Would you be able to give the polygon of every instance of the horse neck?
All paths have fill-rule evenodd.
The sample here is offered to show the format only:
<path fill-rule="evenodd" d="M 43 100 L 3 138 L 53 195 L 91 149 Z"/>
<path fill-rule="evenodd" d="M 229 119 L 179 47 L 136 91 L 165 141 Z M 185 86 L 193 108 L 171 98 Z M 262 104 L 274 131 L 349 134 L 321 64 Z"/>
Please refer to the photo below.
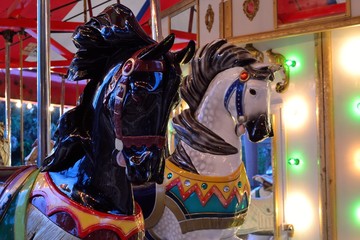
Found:
<path fill-rule="evenodd" d="M 125 169 L 117 165 L 112 156 L 112 152 L 114 149 L 114 137 L 113 128 L 110 119 L 105 113 L 102 99 L 104 98 L 105 90 L 107 88 L 109 81 L 104 81 L 93 101 L 94 110 L 91 145 L 87 151 L 86 155 L 80 158 L 72 167 L 60 172 L 51 172 L 50 175 L 57 187 L 65 194 L 72 199 L 81 204 L 92 208 L 99 211 L 132 215 L 134 206 L 131 186 L 126 176 Z M 68 186 L 64 190 L 62 186 Z"/>
<path fill-rule="evenodd" d="M 235 135 L 235 123 L 231 116 L 224 106 L 224 99 L 226 91 L 237 77 L 240 71 L 240 68 L 231 68 L 217 75 L 209 86 L 200 104 L 195 113 L 195 118 L 202 124 L 225 140 L 225 141 L 238 149 L 238 153 L 230 155 L 217 155 L 209 154 L 198 151 L 183 143 L 182 143 L 189 156 L 191 157 L 192 162 L 199 173 L 203 175 L 210 175 L 225 176 L 237 170 L 242 161 L 241 158 L 241 151 L 242 147 L 240 138 Z"/>

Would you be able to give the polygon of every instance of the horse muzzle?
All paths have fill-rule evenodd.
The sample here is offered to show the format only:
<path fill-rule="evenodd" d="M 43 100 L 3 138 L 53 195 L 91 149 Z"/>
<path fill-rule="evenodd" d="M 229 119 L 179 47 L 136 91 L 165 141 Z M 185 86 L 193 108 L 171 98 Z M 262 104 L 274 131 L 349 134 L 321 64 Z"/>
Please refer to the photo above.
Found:
<path fill-rule="evenodd" d="M 246 128 L 248 135 L 250 141 L 255 142 L 259 142 L 269 137 L 273 137 L 273 133 L 271 124 L 266 114 L 262 114 L 257 117 L 257 118 L 249 120 L 246 124 Z"/>
<path fill-rule="evenodd" d="M 135 147 L 129 148 L 130 149 L 124 148 L 124 152 L 123 150 L 126 166 L 126 171 L 127 177 L 130 182 L 135 185 L 139 185 L 143 184 L 147 182 L 155 182 L 159 184 L 163 183 L 163 176 L 165 164 L 163 150 L 153 146 L 150 148 L 145 148 L 139 149 Z"/>

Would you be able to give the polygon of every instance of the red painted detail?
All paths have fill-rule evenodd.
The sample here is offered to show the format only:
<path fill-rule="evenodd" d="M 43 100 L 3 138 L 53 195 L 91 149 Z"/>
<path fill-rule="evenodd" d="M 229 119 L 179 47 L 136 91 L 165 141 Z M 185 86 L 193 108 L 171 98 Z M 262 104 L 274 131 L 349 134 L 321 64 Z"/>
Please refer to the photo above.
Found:
<path fill-rule="evenodd" d="M 20 18 L 14 19 L 4 18 L 0 18 L 0 28 L 3 29 L 15 28 L 19 30 L 22 28 L 30 29 L 35 30 L 37 29 L 37 20 L 35 19 Z M 53 19 L 50 23 L 50 31 L 63 32 L 73 32 L 76 28 L 78 26 L 83 23 L 79 22 L 66 22 L 54 20 Z"/>
<path fill-rule="evenodd" d="M 243 81 L 247 81 L 249 78 L 249 73 L 246 71 L 242 71 L 240 74 L 240 80 Z"/>
<path fill-rule="evenodd" d="M 177 39 L 181 39 L 192 40 L 196 41 L 197 39 L 197 34 L 193 33 L 186 32 L 177 30 L 170 30 L 170 33 L 174 33 Z"/>
<path fill-rule="evenodd" d="M 191 194 L 196 193 L 203 207 L 204 206 L 205 206 L 211 197 L 211 196 L 215 195 L 219 200 L 225 208 L 229 205 L 234 197 L 236 197 L 239 203 L 242 201 L 242 197 L 241 197 L 237 188 L 235 186 L 232 190 L 228 198 L 226 200 L 221 190 L 215 185 L 214 185 L 209 189 L 207 194 L 203 195 L 203 194 L 200 188 L 197 183 L 193 185 L 186 191 L 184 191 L 183 183 L 181 181 L 179 177 L 177 178 L 172 180 L 166 187 L 166 191 L 170 191 L 173 187 L 178 186 L 179 191 L 183 201 L 190 197 Z"/>
<path fill-rule="evenodd" d="M 33 190 L 31 198 L 41 196 L 45 198 L 46 202 L 46 215 L 51 216 L 60 212 L 66 212 L 74 221 L 77 227 L 78 237 L 83 238 L 96 231 L 105 229 L 113 231 L 122 239 L 127 239 L 137 235 L 141 232 L 145 232 L 142 212 L 140 206 L 135 202 L 135 211 L 134 215 L 129 216 L 115 215 L 97 211 L 83 206 L 64 195 L 53 183 L 48 173 L 44 173 L 43 177 L 46 183 L 46 184 L 38 189 L 36 188 Z M 121 229 L 112 224 L 112 223 L 118 221 L 130 221 L 138 223 L 137 227 L 132 230 L 127 234 L 125 234 L 124 229 Z M 82 213 L 90 214 L 96 219 L 102 219 L 96 221 L 99 223 L 93 223 L 86 228 L 81 228 L 83 219 L 79 218 Z M 57 205 L 61 202 L 64 204 Z M 75 211 L 70 209 L 77 209 Z"/>

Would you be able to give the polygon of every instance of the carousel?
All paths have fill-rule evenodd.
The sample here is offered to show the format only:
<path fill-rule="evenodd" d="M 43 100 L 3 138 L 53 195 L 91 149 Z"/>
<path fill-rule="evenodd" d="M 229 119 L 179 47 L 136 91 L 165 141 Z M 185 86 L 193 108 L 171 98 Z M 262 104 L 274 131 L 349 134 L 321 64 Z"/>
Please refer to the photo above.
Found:
<path fill-rule="evenodd" d="M 285 1 L 227 0 L 222 1 L 174 0 L 109 1 L 91 0 L 61 1 L 39 0 L 7 1 L 1 6 L 0 31 L 2 39 L 0 50 L 0 134 L 0 239 L 142 239 L 146 240 L 225 239 L 261 240 L 312 239 L 344 239 L 355 240 L 360 233 L 360 200 L 355 184 L 359 179 L 360 160 L 358 135 L 360 110 L 358 61 L 354 58 L 359 52 L 360 4 L 352 0 L 329 1 Z"/>

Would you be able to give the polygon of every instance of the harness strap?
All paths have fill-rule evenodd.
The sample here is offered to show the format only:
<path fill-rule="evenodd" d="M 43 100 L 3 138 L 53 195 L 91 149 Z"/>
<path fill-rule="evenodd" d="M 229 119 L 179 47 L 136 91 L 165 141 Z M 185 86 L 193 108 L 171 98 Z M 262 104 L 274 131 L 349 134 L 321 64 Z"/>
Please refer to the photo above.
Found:
<path fill-rule="evenodd" d="M 230 86 L 225 95 L 224 101 L 224 105 L 227 110 L 229 105 L 230 99 L 235 92 L 236 92 L 236 106 L 237 116 L 239 117 L 243 115 L 242 98 L 244 87 L 244 82 L 242 82 L 238 79 L 236 80 L 235 80 L 231 86 Z"/>
<path fill-rule="evenodd" d="M 164 136 L 123 136 L 122 131 L 122 118 L 123 104 L 126 93 L 129 80 L 129 76 L 134 72 L 144 71 L 151 72 L 161 72 L 165 71 L 165 65 L 163 61 L 157 60 L 142 60 L 137 57 L 148 48 L 142 48 L 133 54 L 133 56 L 124 63 L 122 68 L 117 71 L 112 80 L 115 87 L 117 81 L 120 81 L 118 85 L 120 89 L 119 89 L 118 93 L 115 98 L 114 109 L 114 117 L 113 117 L 115 128 L 115 147 L 118 151 L 122 151 L 124 146 L 128 147 L 135 146 L 145 146 L 149 147 L 153 145 L 163 148 L 165 145 L 166 140 Z"/>

